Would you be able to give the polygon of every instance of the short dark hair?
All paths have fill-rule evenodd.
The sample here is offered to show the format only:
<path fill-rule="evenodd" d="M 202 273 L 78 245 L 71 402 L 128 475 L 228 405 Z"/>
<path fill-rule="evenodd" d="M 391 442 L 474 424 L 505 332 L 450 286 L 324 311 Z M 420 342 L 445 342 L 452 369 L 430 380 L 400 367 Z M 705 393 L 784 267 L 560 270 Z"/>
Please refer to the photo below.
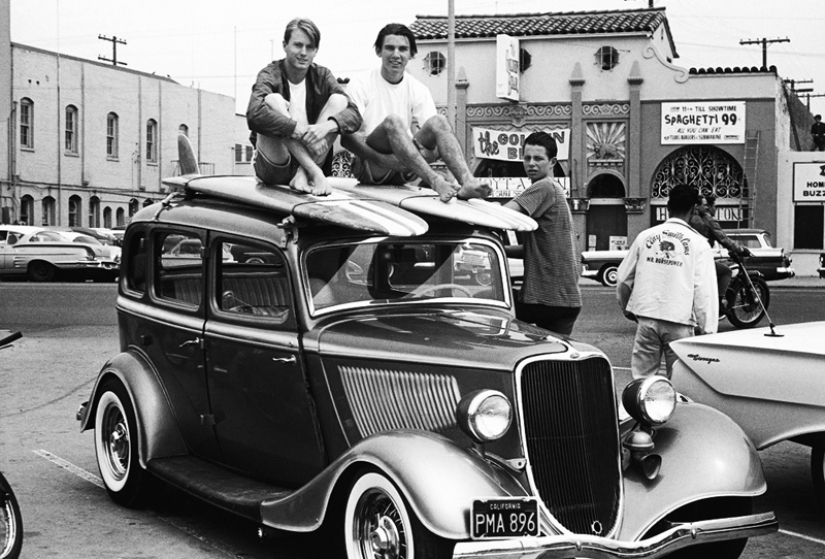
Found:
<path fill-rule="evenodd" d="M 525 138 L 524 145 L 531 145 L 540 146 L 545 148 L 549 159 L 553 159 L 557 156 L 558 150 L 557 144 L 554 138 L 550 134 L 540 131 L 532 133 Z"/>
<path fill-rule="evenodd" d="M 689 210 L 698 203 L 699 195 L 696 189 L 686 184 L 678 184 L 670 189 L 667 205 L 669 214 L 683 214 Z"/>
<path fill-rule="evenodd" d="M 295 18 L 287 24 L 284 35 L 284 44 L 289 43 L 292 35 L 295 30 L 300 30 L 307 34 L 316 49 L 319 48 L 320 40 L 321 38 L 320 31 L 314 22 L 306 18 Z"/>
<path fill-rule="evenodd" d="M 417 47 L 415 37 L 412 31 L 405 25 L 398 23 L 391 23 L 386 25 L 379 31 L 374 47 L 378 54 L 382 50 L 385 37 L 389 35 L 396 35 L 406 37 L 409 43 L 411 58 L 415 57 L 417 53 Z"/>

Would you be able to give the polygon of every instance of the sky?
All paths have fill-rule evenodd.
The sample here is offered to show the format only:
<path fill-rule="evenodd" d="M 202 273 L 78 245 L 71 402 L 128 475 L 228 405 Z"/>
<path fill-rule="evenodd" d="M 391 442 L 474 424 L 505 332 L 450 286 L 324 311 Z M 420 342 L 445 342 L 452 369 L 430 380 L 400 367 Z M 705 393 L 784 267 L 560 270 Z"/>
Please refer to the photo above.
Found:
<path fill-rule="evenodd" d="M 283 57 L 283 30 L 292 17 L 310 17 L 322 31 L 316 63 L 329 67 L 337 77 L 349 77 L 380 64 L 371 46 L 379 29 L 388 22 L 412 23 L 417 15 L 447 16 L 448 0 L 300 0 L 291 4 L 282 0 L 11 0 L 11 41 L 96 61 L 99 56 L 113 59 L 112 42 L 99 39 L 99 35 L 127 42 L 117 45 L 117 59 L 130 69 L 169 76 L 181 84 L 235 97 L 237 111 L 244 114 L 249 92 L 258 71 L 270 61 Z M 781 78 L 794 80 L 796 89 L 813 88 L 811 95 L 825 94 L 825 2 L 818 0 L 653 0 L 654 7 L 665 7 L 679 58 L 673 61 L 684 68 L 762 66 L 762 45 L 741 45 L 739 41 L 788 38 L 789 42 L 770 43 L 767 50 L 768 65 L 776 65 Z M 648 8 L 649 0 L 453 0 L 456 15 L 538 13 Z M 809 98 L 812 112 L 825 114 L 825 96 Z"/>

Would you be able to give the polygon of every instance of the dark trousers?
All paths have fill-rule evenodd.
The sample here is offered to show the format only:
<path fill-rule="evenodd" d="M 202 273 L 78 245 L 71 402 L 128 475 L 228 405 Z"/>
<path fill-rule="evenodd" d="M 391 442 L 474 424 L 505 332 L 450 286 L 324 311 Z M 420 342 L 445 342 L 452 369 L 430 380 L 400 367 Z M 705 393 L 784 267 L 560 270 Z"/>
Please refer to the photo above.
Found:
<path fill-rule="evenodd" d="M 516 301 L 516 317 L 520 320 L 527 322 L 565 336 L 569 336 L 572 332 L 574 324 L 581 310 L 581 307 L 561 307 L 549 306 L 538 304 L 529 304 Z"/>

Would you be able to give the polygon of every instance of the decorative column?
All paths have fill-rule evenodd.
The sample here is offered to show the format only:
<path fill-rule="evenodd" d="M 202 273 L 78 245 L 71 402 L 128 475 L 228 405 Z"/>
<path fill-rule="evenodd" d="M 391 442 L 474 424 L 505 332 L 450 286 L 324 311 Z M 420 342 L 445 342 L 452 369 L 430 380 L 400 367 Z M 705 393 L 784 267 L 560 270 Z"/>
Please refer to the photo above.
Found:
<path fill-rule="evenodd" d="M 569 81 L 571 88 L 571 138 L 578 138 L 578 142 L 571 142 L 570 156 L 571 197 L 586 197 L 586 193 L 583 189 L 586 177 L 586 132 L 583 125 L 582 92 L 585 81 L 580 64 L 576 62 Z"/>
<path fill-rule="evenodd" d="M 645 198 L 648 193 L 642 192 L 641 177 L 641 137 L 642 133 L 640 92 L 643 81 L 638 63 L 634 61 L 628 78 L 629 88 L 629 111 L 628 158 L 628 169 L 627 173 L 628 181 L 627 197 L 638 197 Z M 629 204 L 634 207 L 638 204 Z"/>

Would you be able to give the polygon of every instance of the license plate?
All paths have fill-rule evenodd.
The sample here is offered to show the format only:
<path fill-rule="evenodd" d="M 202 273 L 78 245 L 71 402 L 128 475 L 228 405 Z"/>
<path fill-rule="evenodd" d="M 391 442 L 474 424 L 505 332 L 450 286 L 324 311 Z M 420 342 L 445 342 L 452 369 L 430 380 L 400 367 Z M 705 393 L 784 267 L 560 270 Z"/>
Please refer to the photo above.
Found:
<path fill-rule="evenodd" d="M 478 539 L 509 538 L 539 535 L 538 509 L 537 499 L 532 498 L 508 498 L 504 499 L 477 500 L 473 501 L 471 524 L 471 538 Z"/>

